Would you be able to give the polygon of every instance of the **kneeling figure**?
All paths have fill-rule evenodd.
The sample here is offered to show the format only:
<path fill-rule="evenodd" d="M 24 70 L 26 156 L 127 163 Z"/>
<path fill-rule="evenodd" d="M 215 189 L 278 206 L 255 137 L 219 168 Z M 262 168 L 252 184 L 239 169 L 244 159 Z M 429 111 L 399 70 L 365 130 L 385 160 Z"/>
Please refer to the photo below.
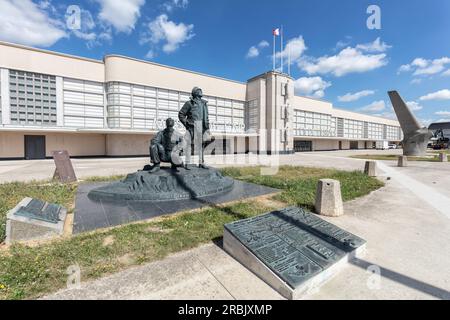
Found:
<path fill-rule="evenodd" d="M 153 165 L 150 170 L 150 172 L 155 172 L 159 170 L 161 162 L 170 162 L 174 169 L 178 167 L 183 165 L 180 157 L 181 149 L 178 145 L 182 140 L 182 135 L 175 130 L 174 127 L 175 123 L 173 119 L 169 118 L 166 121 L 166 128 L 163 130 L 158 132 L 156 136 L 151 140 L 150 149 L 150 155 L 151 161 Z"/>

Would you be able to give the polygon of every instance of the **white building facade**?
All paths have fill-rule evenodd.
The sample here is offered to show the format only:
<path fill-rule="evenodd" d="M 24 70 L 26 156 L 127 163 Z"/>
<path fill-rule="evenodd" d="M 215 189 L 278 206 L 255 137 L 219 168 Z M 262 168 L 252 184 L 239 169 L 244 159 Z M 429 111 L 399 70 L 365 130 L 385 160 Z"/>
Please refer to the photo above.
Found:
<path fill-rule="evenodd" d="M 149 143 L 156 132 L 163 128 L 166 117 L 178 120 L 178 111 L 189 98 L 192 87 L 197 86 L 202 88 L 208 102 L 211 130 L 218 140 L 223 142 L 220 152 L 235 153 L 251 152 L 270 153 L 288 153 L 303 151 L 371 148 L 376 141 L 383 140 L 398 142 L 402 139 L 401 129 L 397 121 L 350 112 L 333 108 L 331 103 L 294 95 L 293 80 L 288 75 L 275 72 L 269 72 L 253 78 L 244 83 L 115 55 L 107 55 L 102 61 L 82 58 L 18 45 L 0 42 L 0 159 L 36 159 L 50 157 L 53 150 L 68 150 L 71 156 L 79 157 L 98 156 L 147 156 Z M 182 126 L 177 122 L 178 129 L 182 130 Z"/>

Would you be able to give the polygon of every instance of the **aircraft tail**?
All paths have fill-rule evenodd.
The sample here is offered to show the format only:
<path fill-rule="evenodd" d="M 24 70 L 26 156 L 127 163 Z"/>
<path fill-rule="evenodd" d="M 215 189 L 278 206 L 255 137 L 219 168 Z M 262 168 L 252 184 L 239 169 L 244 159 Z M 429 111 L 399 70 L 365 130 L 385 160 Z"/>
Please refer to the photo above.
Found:
<path fill-rule="evenodd" d="M 422 127 L 411 111 L 402 99 L 397 91 L 389 91 L 388 94 L 392 103 L 394 110 L 396 114 L 401 127 L 404 134 L 407 135 L 411 134 L 422 128 Z"/>

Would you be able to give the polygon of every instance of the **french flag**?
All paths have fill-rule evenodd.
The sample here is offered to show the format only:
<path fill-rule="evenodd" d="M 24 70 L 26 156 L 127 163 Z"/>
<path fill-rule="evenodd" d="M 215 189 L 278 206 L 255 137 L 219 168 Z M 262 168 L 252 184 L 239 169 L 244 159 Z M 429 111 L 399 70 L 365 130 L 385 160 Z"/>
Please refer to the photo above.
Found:
<path fill-rule="evenodd" d="M 280 34 L 280 29 L 278 28 L 274 29 L 273 30 L 273 36 L 279 36 Z"/>

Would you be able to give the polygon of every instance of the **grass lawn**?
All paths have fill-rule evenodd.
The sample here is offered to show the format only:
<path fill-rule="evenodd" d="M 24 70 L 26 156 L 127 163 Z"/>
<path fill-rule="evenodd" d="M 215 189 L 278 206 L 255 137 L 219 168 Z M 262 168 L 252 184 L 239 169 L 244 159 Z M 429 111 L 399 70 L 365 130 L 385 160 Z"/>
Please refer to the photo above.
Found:
<path fill-rule="evenodd" d="M 398 160 L 399 155 L 393 155 L 373 154 L 371 155 L 354 155 L 349 157 L 354 158 L 363 159 L 376 160 Z M 436 155 L 432 155 L 429 157 L 422 157 L 408 156 L 408 160 L 411 161 L 416 161 L 435 162 L 439 162 L 439 159 L 437 153 Z M 450 160 L 450 154 L 448 157 L 449 157 Z"/>
<path fill-rule="evenodd" d="M 445 149 L 441 150 L 434 150 L 429 152 L 433 153 L 437 153 L 438 154 L 443 152 L 449 154 L 450 154 L 450 149 Z"/>
<path fill-rule="evenodd" d="M 281 193 L 274 196 L 274 201 L 268 201 L 261 198 L 221 206 L 217 206 L 160 218 L 146 222 L 126 225 L 111 229 L 78 235 L 69 238 L 56 240 L 39 246 L 14 245 L 9 248 L 0 250 L 0 299 L 14 299 L 35 298 L 65 287 L 67 278 L 66 271 L 69 266 L 76 264 L 80 265 L 82 281 L 93 279 L 133 266 L 161 259 L 171 253 L 192 248 L 222 236 L 224 224 L 233 221 L 245 218 L 288 205 L 297 205 L 313 209 L 317 180 L 323 178 L 332 178 L 340 181 L 344 200 L 350 200 L 364 195 L 381 187 L 383 183 L 374 178 L 368 177 L 360 172 L 345 172 L 334 170 L 283 166 L 275 176 L 261 176 L 258 167 L 222 169 L 225 174 L 241 180 L 282 189 Z M 25 196 L 36 197 L 47 201 L 59 203 L 72 209 L 77 185 L 42 184 L 34 183 L 9 183 L 0 185 L 0 220 L 4 222 L 0 228 L 0 243 L 4 238 L 4 223 L 6 212 Z M 104 178 L 94 178 L 89 181 L 108 180 Z"/>

